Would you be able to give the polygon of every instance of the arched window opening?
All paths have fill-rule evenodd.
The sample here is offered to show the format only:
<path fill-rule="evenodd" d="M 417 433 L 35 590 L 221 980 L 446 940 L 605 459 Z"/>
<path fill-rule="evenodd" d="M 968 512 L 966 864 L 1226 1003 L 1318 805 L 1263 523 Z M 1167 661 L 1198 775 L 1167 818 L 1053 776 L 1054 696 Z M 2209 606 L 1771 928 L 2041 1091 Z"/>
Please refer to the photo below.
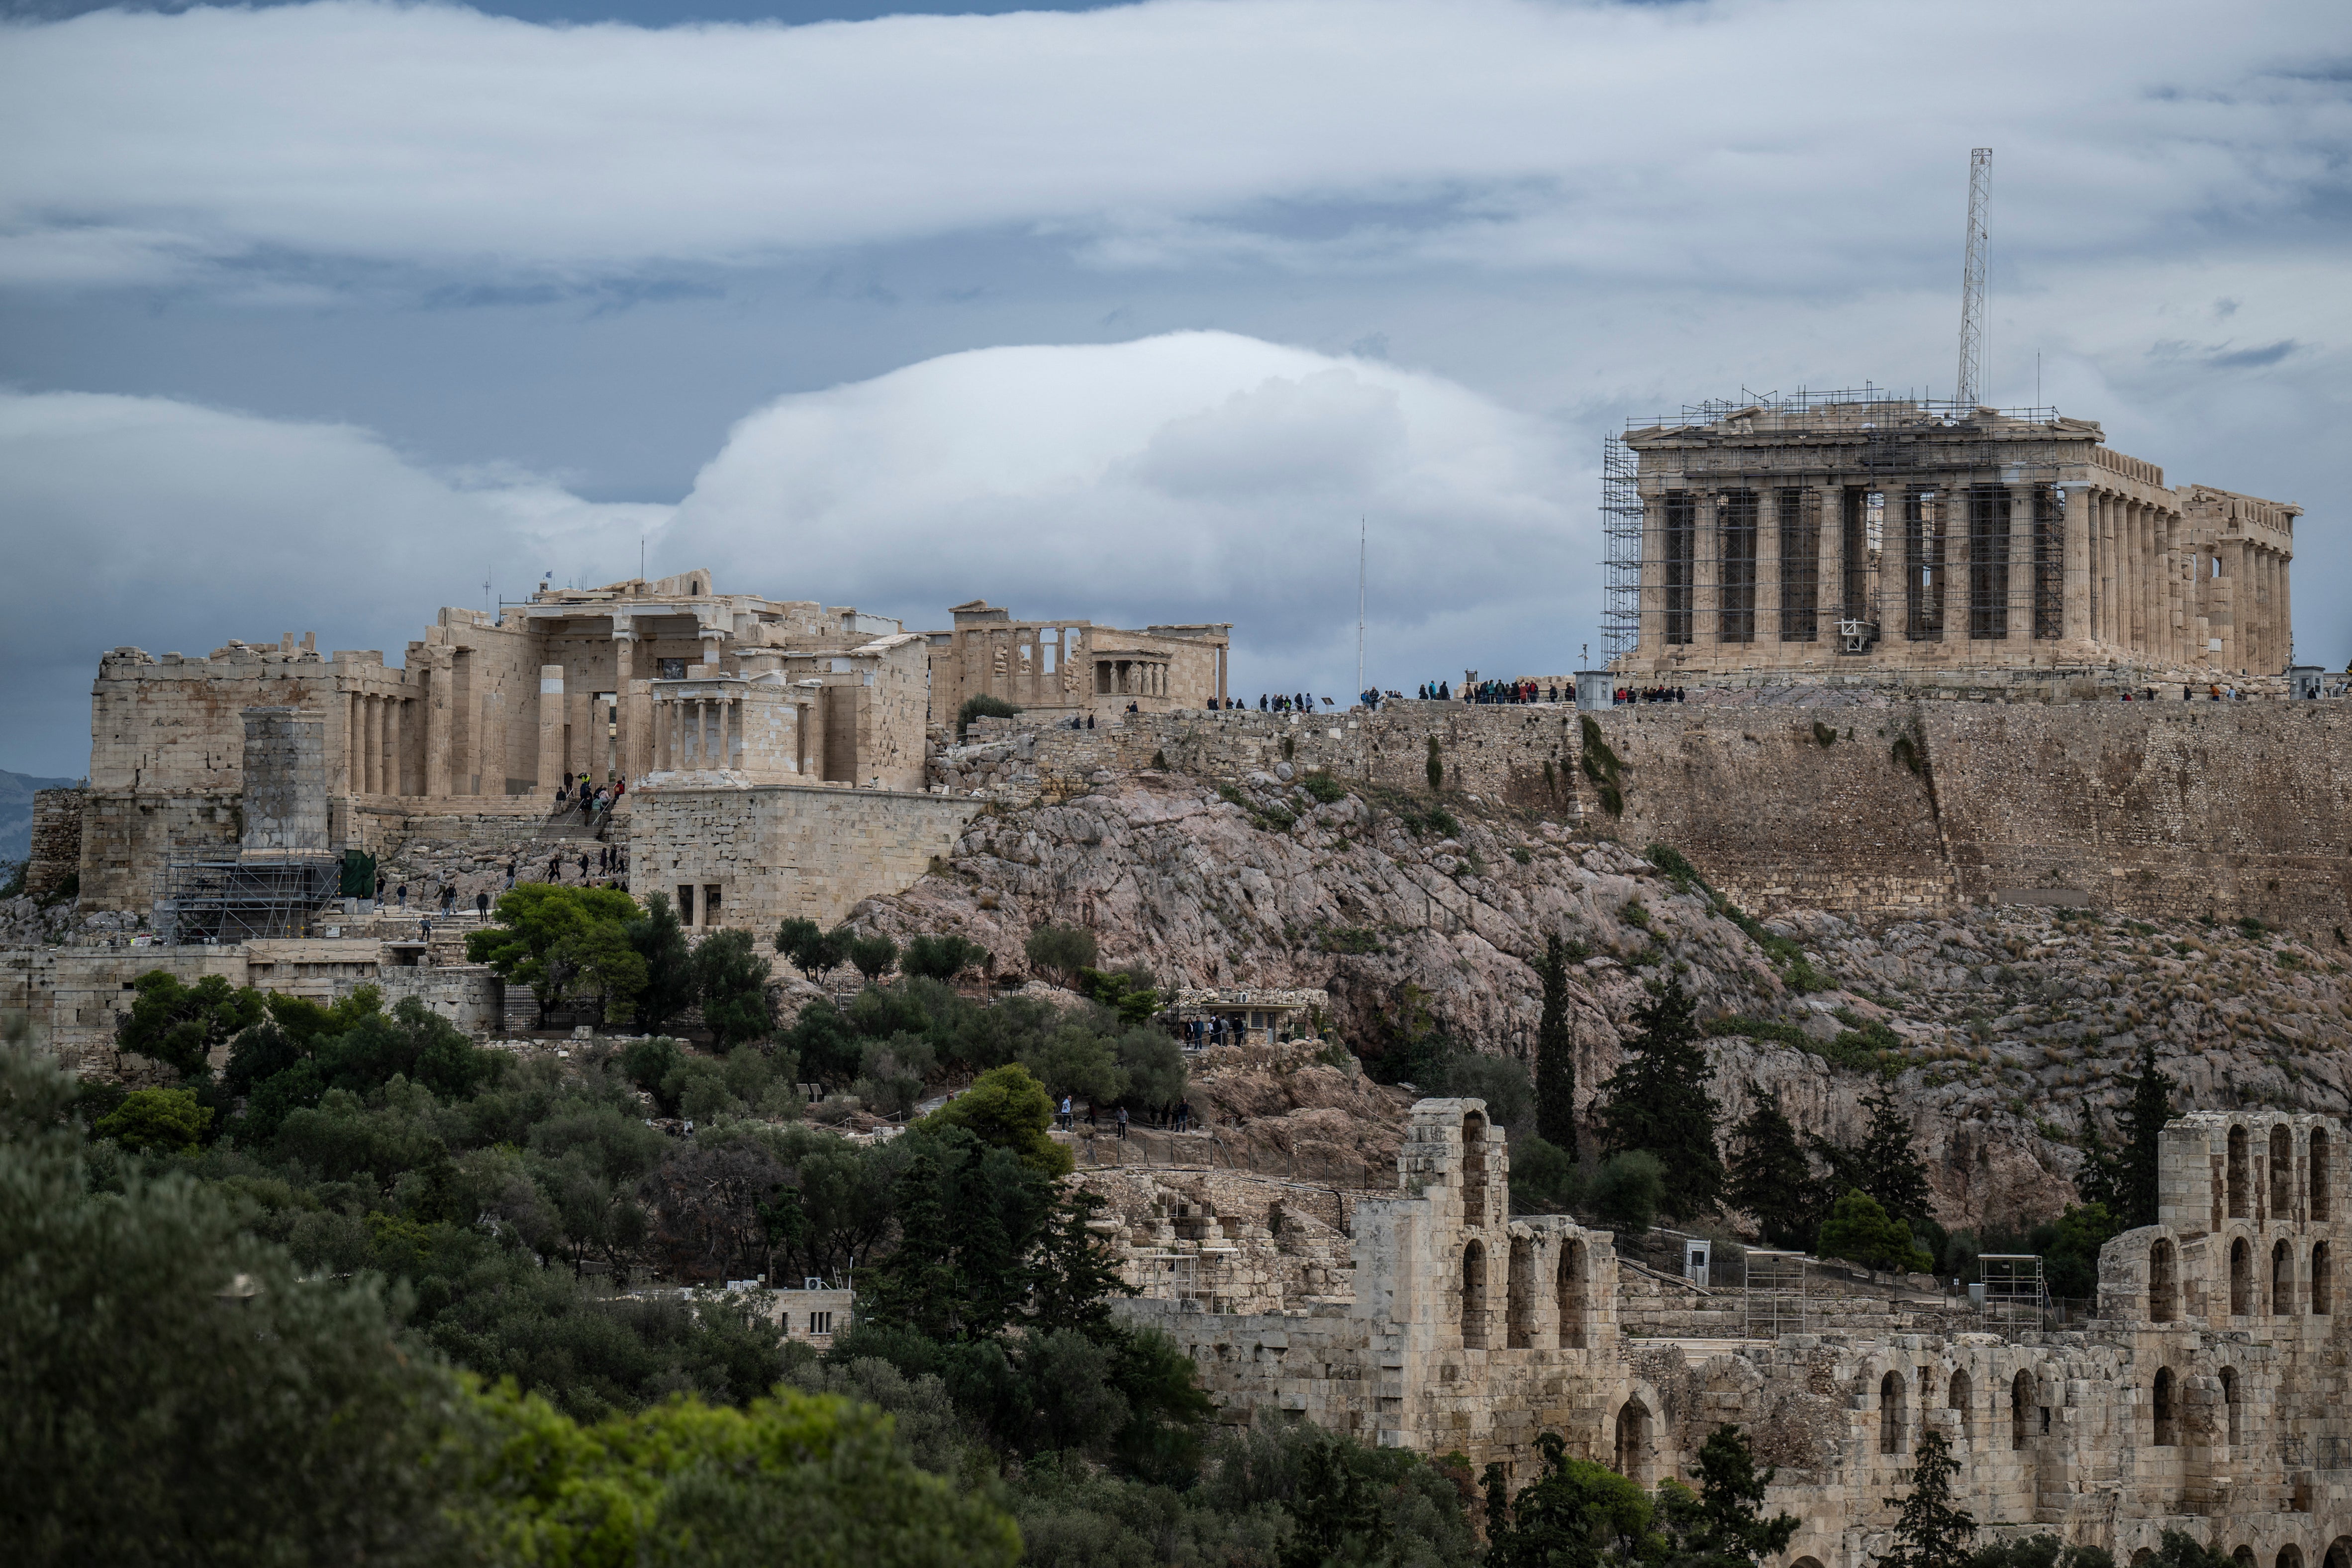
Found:
<path fill-rule="evenodd" d="M 2255 1568 L 2257 1559 L 2250 1545 L 2242 1544 L 2235 1548 L 2231 1554 L 2233 1562 L 2244 1568 Z"/>
<path fill-rule="evenodd" d="M 1486 1258 L 1482 1244 L 1474 1240 L 1465 1247 L 1463 1256 L 1461 1342 L 1465 1348 L 1485 1348 L 1487 1342 L 1486 1321 L 1487 1317 Z"/>
<path fill-rule="evenodd" d="M 2232 1126 L 2229 1131 L 2227 1161 L 2229 1216 L 2236 1218 L 2250 1218 L 2250 1163 L 2249 1136 L 2243 1126 Z"/>
<path fill-rule="evenodd" d="M 1954 1370 L 1948 1386 L 1948 1404 L 1957 1415 L 1958 1435 L 1964 1443 L 1972 1436 L 1972 1383 L 1966 1370 Z"/>
<path fill-rule="evenodd" d="M 1462 1194 L 1463 1222 L 1466 1226 L 1478 1227 L 1485 1224 L 1486 1159 L 1486 1121 L 1482 1113 L 1474 1110 L 1465 1114 L 1463 1122 Z"/>
<path fill-rule="evenodd" d="M 2295 1314 L 2294 1288 L 2292 1273 L 2292 1254 L 2286 1242 L 2283 1239 L 2273 1245 L 2271 1262 L 2270 1292 L 2270 1310 L 2273 1316 L 2292 1316 Z"/>
<path fill-rule="evenodd" d="M 2168 1367 L 2158 1369 L 2154 1383 L 2152 1403 L 2154 1446 L 2171 1447 L 2177 1445 L 2176 1387 L 2173 1372 Z"/>
<path fill-rule="evenodd" d="M 2352 1568 L 2352 1537 L 2339 1537 L 2328 1547 L 2324 1562 L 2324 1568 Z"/>
<path fill-rule="evenodd" d="M 2284 1125 L 2273 1125 L 2269 1135 L 2269 1218 L 2274 1222 L 2284 1222 L 2291 1218 L 2293 1164 L 2292 1135 Z"/>
<path fill-rule="evenodd" d="M 2231 1314 L 2242 1318 L 2250 1315 L 2252 1310 L 2251 1247 L 2243 1237 L 2232 1241 L 2230 1257 Z"/>
<path fill-rule="evenodd" d="M 2332 1255 L 2329 1243 L 2323 1241 L 2315 1244 L 2311 1253 L 2309 1292 L 2309 1311 L 2315 1315 L 2329 1315 L 2332 1311 Z"/>
<path fill-rule="evenodd" d="M 2309 1134 L 2307 1161 L 2308 1218 L 2315 1223 L 2330 1219 L 2332 1175 L 2330 1169 L 2330 1142 L 2326 1131 L 2315 1127 Z"/>
<path fill-rule="evenodd" d="M 1528 1348 L 1533 1344 L 1533 1300 L 1536 1294 L 1534 1248 L 1531 1239 L 1522 1236 L 1510 1238 L 1507 1280 L 1507 1347 L 1515 1349 Z"/>
<path fill-rule="evenodd" d="M 1906 1453 L 1905 1439 L 1906 1422 L 1906 1389 L 1905 1378 L 1899 1372 L 1889 1372 L 1883 1376 L 1880 1388 L 1881 1412 L 1879 1452 L 1883 1455 L 1900 1455 Z"/>
<path fill-rule="evenodd" d="M 2011 1433 L 2012 1449 L 2023 1449 L 2029 1447 L 2032 1434 L 2032 1414 L 2035 1407 L 2034 1386 L 2031 1373 L 2020 1370 L 2011 1381 Z"/>
<path fill-rule="evenodd" d="M 1646 1484 L 1650 1442 L 1650 1414 L 1639 1399 L 1631 1399 L 1621 1408 L 1617 1416 L 1614 1447 L 1614 1468 L 1619 1474 L 1637 1482 Z"/>
<path fill-rule="evenodd" d="M 2151 1549 L 2144 1547 L 2135 1551 L 2131 1558 L 2131 1568 L 2143 1568 L 2154 1559 L 2156 1552 Z"/>
<path fill-rule="evenodd" d="M 2234 1447 L 2241 1442 L 2241 1404 L 2238 1375 L 2233 1368 L 2225 1367 L 2220 1372 L 2225 1408 L 2225 1436 L 2227 1443 Z"/>
<path fill-rule="evenodd" d="M 2304 1568 L 2304 1559 L 2299 1546 L 2294 1543 L 2287 1543 L 2275 1554 L 2274 1568 Z M 2295 1511 L 2308 1511 L 2305 1508 Z"/>
<path fill-rule="evenodd" d="M 2177 1318 L 2178 1283 L 2177 1248 L 2170 1239 L 2159 1238 L 2151 1244 L 2148 1259 L 2148 1320 L 2154 1322 L 2169 1322 Z"/>
<path fill-rule="evenodd" d="M 1585 1348 L 1587 1344 L 1583 1244 L 1573 1239 L 1564 1242 L 1560 1249 L 1556 1285 L 1558 1310 L 1558 1342 L 1560 1348 Z"/>

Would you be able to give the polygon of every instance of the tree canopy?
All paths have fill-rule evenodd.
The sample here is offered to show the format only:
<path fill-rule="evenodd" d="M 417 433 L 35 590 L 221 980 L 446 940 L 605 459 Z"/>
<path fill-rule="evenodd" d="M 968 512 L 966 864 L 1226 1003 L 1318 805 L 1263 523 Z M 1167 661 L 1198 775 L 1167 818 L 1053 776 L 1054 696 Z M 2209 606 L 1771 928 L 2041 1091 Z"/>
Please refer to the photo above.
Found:
<path fill-rule="evenodd" d="M 499 923 L 467 933 L 468 960 L 488 964 L 501 979 L 530 988 L 544 1028 L 553 1009 L 583 995 L 598 999 L 604 1018 L 616 1023 L 630 1016 L 650 973 L 647 960 L 631 941 L 630 926 L 640 913 L 630 895 L 621 889 L 554 884 L 520 883 L 502 894 L 493 910 Z"/>
<path fill-rule="evenodd" d="M 1695 1003 L 1676 978 L 1654 987 L 1633 1015 L 1635 1035 L 1625 1042 L 1626 1059 L 1602 1086 L 1595 1114 L 1605 1152 L 1648 1152 L 1658 1158 L 1663 1171 L 1663 1207 L 1674 1217 L 1687 1218 L 1710 1211 L 1721 1198 L 1725 1174 L 1715 1140 L 1718 1110 L 1708 1087 L 1710 1074 L 1695 1016 Z"/>

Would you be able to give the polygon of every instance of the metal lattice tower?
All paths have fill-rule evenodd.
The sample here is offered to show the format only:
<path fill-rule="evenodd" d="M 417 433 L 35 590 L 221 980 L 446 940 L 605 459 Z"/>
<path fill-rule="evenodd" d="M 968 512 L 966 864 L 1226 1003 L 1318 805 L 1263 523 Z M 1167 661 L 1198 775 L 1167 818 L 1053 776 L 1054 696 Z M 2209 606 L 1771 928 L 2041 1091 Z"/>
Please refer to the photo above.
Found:
<path fill-rule="evenodd" d="M 1965 408 L 1974 408 L 1979 401 L 1980 385 L 1990 168 L 1992 149 L 1980 147 L 1971 151 L 1967 240 L 1963 286 L 1963 302 L 1956 402 Z"/>

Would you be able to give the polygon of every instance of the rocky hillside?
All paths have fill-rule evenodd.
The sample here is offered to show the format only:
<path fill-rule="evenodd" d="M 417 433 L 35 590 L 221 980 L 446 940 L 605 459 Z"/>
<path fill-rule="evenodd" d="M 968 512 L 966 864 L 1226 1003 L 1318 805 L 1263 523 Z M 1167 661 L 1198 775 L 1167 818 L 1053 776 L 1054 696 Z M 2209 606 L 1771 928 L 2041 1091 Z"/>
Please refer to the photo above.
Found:
<path fill-rule="evenodd" d="M 1431 1033 L 1526 1060 L 1540 1005 L 1530 959 L 1551 931 L 1581 946 L 1573 983 L 1580 1100 L 1618 1065 L 1620 1037 L 1647 981 L 1676 973 L 1710 1016 L 1747 1020 L 1711 1043 L 1720 1099 L 1736 1117 L 1755 1091 L 1776 1092 L 1801 1128 L 1843 1141 L 1859 1136 L 1861 1092 L 1880 1063 L 1896 1071 L 1949 1226 L 2050 1214 L 2069 1198 L 2082 1115 L 2119 1102 L 2119 1076 L 2149 1037 L 2193 1109 L 2261 1103 L 2352 1113 L 2343 1055 L 2347 1014 L 2340 958 L 2248 927 L 2158 927 L 2082 911 L 2002 908 L 1948 920 L 1862 923 L 1803 912 L 1759 925 L 1625 847 L 1474 796 L 1423 799 L 1259 773 L 1235 787 L 1169 772 L 1107 781 L 1061 804 L 996 809 L 974 822 L 948 861 L 906 893 L 861 905 L 859 922 L 898 934 L 960 931 L 1016 966 L 1027 932 L 1044 921 L 1081 921 L 1097 932 L 1106 965 L 1139 963 L 1168 984 L 1325 987 L 1335 1035 L 1369 1061 L 1404 1062 Z"/>

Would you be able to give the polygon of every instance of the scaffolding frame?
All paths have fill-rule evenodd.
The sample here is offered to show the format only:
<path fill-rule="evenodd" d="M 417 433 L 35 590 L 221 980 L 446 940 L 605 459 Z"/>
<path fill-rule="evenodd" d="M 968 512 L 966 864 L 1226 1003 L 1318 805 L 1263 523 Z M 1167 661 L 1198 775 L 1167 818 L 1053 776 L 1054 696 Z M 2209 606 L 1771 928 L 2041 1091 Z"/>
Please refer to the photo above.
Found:
<path fill-rule="evenodd" d="M 1662 645 L 1693 644 L 1701 616 L 1713 617 L 1718 647 L 1755 640 L 1754 536 L 1768 515 L 1801 531 L 1808 506 L 1819 540 L 1818 491 L 1804 480 L 1860 474 L 1873 483 L 1845 487 L 1838 581 L 1824 584 L 1818 548 L 1780 555 L 1811 577 L 1801 584 L 1782 570 L 1779 641 L 1819 641 L 1824 618 L 1833 623 L 1844 654 L 1864 655 L 1888 635 L 1964 643 L 2007 640 L 2014 611 L 2023 609 L 2028 640 L 2049 640 L 2062 635 L 2063 525 L 2055 460 L 2031 458 L 2031 444 L 2001 437 L 2020 425 L 2054 426 L 2058 412 L 2046 405 L 1989 410 L 1951 399 L 1871 387 L 1753 395 L 1685 404 L 1677 417 L 1628 418 L 1623 429 L 1605 436 L 1602 454 L 1603 647 L 1612 665 L 1642 645 L 1643 568 L 1656 563 Z M 1633 432 L 1701 427 L 1745 420 L 1758 436 L 1797 429 L 1848 439 L 1833 465 L 1819 448 L 1799 445 L 1687 468 L 1713 492 L 1715 517 L 1668 518 L 1669 507 L 1645 508 L 1640 488 L 1640 456 L 1625 440 Z M 1714 540 L 1718 602 L 1703 611 L 1696 605 L 1696 544 Z M 1937 605 L 1931 616 L 1916 613 L 1909 583 L 1921 569 L 1930 570 Z M 1920 492 L 1936 497 L 1937 525 L 1918 535 L 1905 516 Z M 2014 530 L 2032 531 L 2028 570 L 2012 571 Z M 2028 515 L 2014 518 L 2013 485 L 2034 488 Z M 1951 604 L 1943 579 L 1961 575 L 1962 602 Z M 1982 430 L 1973 440 L 1952 435 L 1969 425 Z M 1895 592 L 1891 628 L 1885 601 Z M 1790 517 L 1790 489 L 1801 493 Z"/>
<path fill-rule="evenodd" d="M 1746 1252 L 1744 1337 L 1753 1340 L 1773 1340 L 1786 1334 L 1810 1331 L 1810 1259 L 1802 1253 L 1750 1249 Z"/>
<path fill-rule="evenodd" d="M 1989 1330 L 2011 1332 L 2042 1327 L 2051 1306 L 2042 1270 L 2042 1258 L 2038 1255 L 1985 1254 L 1978 1258 L 1985 1289 L 1986 1324 Z"/>
<path fill-rule="evenodd" d="M 159 940 L 171 944 L 212 942 L 228 943 L 304 935 L 319 908 L 335 895 L 342 875 L 342 858 L 338 852 L 257 857 L 234 856 L 177 859 L 166 863 L 163 897 L 155 907 L 153 924 Z"/>

